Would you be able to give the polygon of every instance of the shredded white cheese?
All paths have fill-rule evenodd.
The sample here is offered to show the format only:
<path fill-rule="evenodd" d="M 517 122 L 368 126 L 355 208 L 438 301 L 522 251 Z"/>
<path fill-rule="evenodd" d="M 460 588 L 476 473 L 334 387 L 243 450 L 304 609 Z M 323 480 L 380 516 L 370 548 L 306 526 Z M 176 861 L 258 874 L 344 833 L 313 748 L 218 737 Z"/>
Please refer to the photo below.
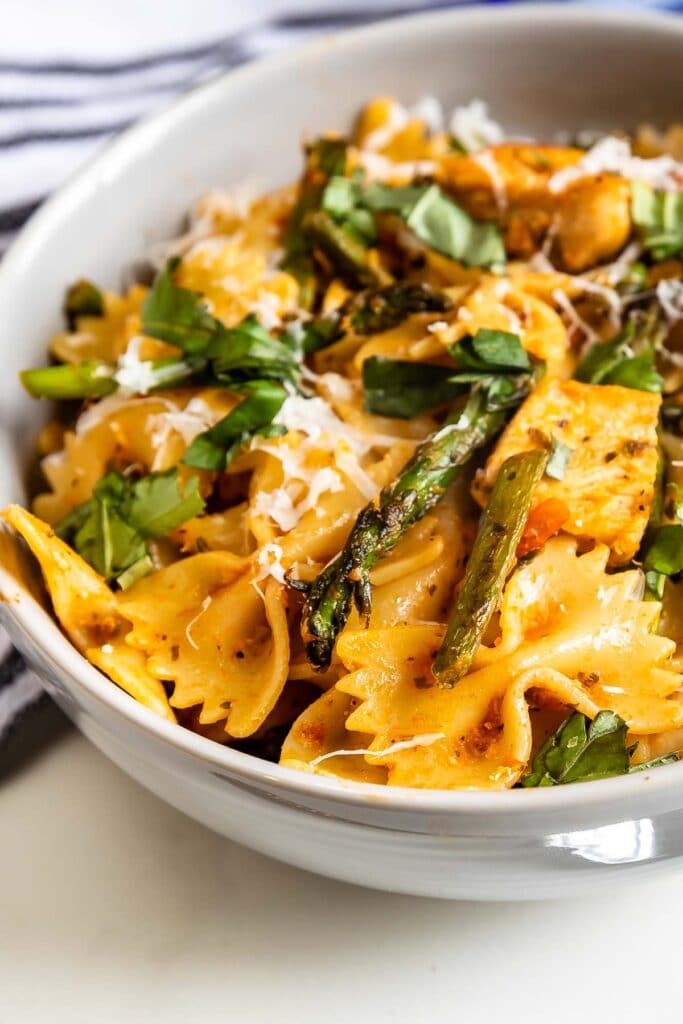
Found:
<path fill-rule="evenodd" d="M 158 385 L 159 381 L 151 360 L 140 360 L 140 348 L 145 340 L 140 336 L 134 336 L 129 342 L 127 347 L 123 354 L 119 357 L 117 370 L 113 376 L 120 388 L 129 393 L 145 394 Z"/>
<path fill-rule="evenodd" d="M 504 215 L 508 206 L 508 198 L 506 189 L 500 169 L 492 152 L 488 150 L 483 150 L 474 154 L 473 159 L 485 172 L 488 176 L 491 183 L 499 214 Z"/>
<path fill-rule="evenodd" d="M 410 180 L 416 177 L 430 176 L 436 173 L 438 166 L 435 161 L 426 159 L 422 160 L 395 162 L 381 154 L 369 151 L 359 150 L 357 154 L 357 160 L 366 172 L 365 176 L 368 183 L 400 179 Z"/>
<path fill-rule="evenodd" d="M 489 146 L 501 143 L 505 137 L 504 131 L 499 124 L 489 117 L 487 104 L 481 100 L 475 99 L 467 105 L 456 108 L 451 116 L 450 125 L 450 132 L 469 154 Z"/>
<path fill-rule="evenodd" d="M 446 738 L 445 733 L 433 733 L 419 734 L 410 739 L 396 742 L 381 750 L 372 750 L 368 748 L 346 749 L 335 750 L 318 756 L 309 762 L 309 767 L 314 767 L 331 758 L 343 756 L 357 756 L 361 755 L 379 758 L 404 750 L 433 745 L 438 740 Z"/>
<path fill-rule="evenodd" d="M 209 607 L 212 602 L 212 598 L 209 594 L 202 602 L 199 612 L 197 613 L 185 627 L 185 635 L 188 642 L 193 648 L 195 650 L 199 650 L 199 647 L 192 637 L 191 632 L 192 629 L 197 622 Z"/>
<path fill-rule="evenodd" d="M 674 279 L 664 279 L 659 281 L 656 287 L 656 293 L 657 299 L 664 312 L 666 317 L 670 324 L 672 324 L 683 318 L 683 281 Z"/>
<path fill-rule="evenodd" d="M 657 189 L 679 189 L 683 183 L 683 165 L 670 156 L 666 155 L 650 159 L 639 158 L 632 155 L 630 143 L 626 140 L 611 136 L 600 139 L 575 165 L 558 170 L 550 179 L 549 186 L 551 192 L 558 193 L 563 191 L 574 182 L 588 176 L 594 176 L 605 172 L 617 174 L 626 179 L 643 181 Z"/>
<path fill-rule="evenodd" d="M 281 561 L 283 553 L 281 546 L 274 541 L 263 546 L 259 552 L 257 558 L 257 563 L 261 568 L 254 581 L 256 585 L 259 581 L 271 576 L 284 585 L 285 580 L 285 569 Z"/>
<path fill-rule="evenodd" d="M 601 340 L 599 336 L 580 316 L 567 295 L 559 289 L 555 289 L 552 293 L 553 300 L 564 314 L 570 326 L 582 333 L 585 339 L 585 348 L 595 342 Z"/>

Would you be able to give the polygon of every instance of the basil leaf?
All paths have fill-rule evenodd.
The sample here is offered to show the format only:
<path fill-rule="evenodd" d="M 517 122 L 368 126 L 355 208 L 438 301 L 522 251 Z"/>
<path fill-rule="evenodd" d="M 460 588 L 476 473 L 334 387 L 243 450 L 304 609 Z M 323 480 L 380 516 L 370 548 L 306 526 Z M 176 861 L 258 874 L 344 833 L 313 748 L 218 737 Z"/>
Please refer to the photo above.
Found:
<path fill-rule="evenodd" d="M 533 759 L 531 769 L 519 782 L 522 787 L 539 787 L 587 781 L 624 774 L 629 771 L 629 751 L 626 743 L 627 725 L 614 711 L 599 711 L 592 723 L 584 714 L 576 712 L 569 716 L 545 742 Z"/>
<path fill-rule="evenodd" d="M 531 371 L 531 361 L 518 335 L 509 332 L 486 329 L 479 329 L 474 336 L 466 335 L 450 347 L 451 354 L 459 365 L 480 375 L 513 371 Z M 456 378 L 464 380 L 466 375 L 460 375 Z"/>
<path fill-rule="evenodd" d="M 183 461 L 187 466 L 222 472 L 244 444 L 256 434 L 262 434 L 272 425 L 272 421 L 279 411 L 287 395 L 283 387 L 267 381 L 254 383 L 245 399 L 213 427 L 196 437 L 185 453 Z M 278 434 L 285 432 L 276 425 Z"/>
<path fill-rule="evenodd" d="M 468 266 L 499 268 L 505 265 L 505 248 L 498 226 L 492 222 L 478 222 L 472 219 L 466 211 L 443 193 L 438 186 L 434 185 L 427 189 L 414 206 L 406 219 L 406 224 L 423 243 L 441 253 Z"/>
<path fill-rule="evenodd" d="M 664 385 L 663 378 L 656 369 L 655 360 L 655 352 L 651 346 L 642 352 L 617 364 L 603 379 L 600 383 L 621 386 L 652 393 L 661 393 Z"/>
<path fill-rule="evenodd" d="M 350 314 L 350 323 L 356 333 L 366 335 L 387 331 L 397 326 L 410 315 L 422 312 L 445 312 L 451 308 L 452 304 L 447 294 L 426 284 L 394 284 L 379 289 L 360 293 L 349 301 L 344 310 Z"/>
<path fill-rule="evenodd" d="M 142 305 L 141 312 L 141 329 L 144 334 L 176 345 L 189 355 L 202 355 L 215 334 L 223 328 L 222 323 L 210 314 L 200 293 L 176 286 L 173 281 L 173 276 L 180 263 L 179 257 L 168 260 L 165 267 L 157 276 Z"/>
<path fill-rule="evenodd" d="M 550 454 L 545 469 L 545 475 L 551 479 L 562 480 L 565 475 L 574 450 L 554 437 L 551 440 Z"/>
<path fill-rule="evenodd" d="M 122 509 L 126 520 L 145 538 L 161 538 L 184 522 L 199 515 L 205 506 L 199 488 L 199 479 L 195 476 L 188 478 L 181 496 L 177 468 L 172 468 L 166 471 L 151 474 L 134 482 L 126 496 Z"/>
<path fill-rule="evenodd" d="M 232 386 L 251 379 L 270 379 L 294 381 L 298 380 L 299 366 L 294 346 L 286 340 L 274 339 L 254 315 L 250 314 L 237 326 L 229 329 L 221 324 L 206 349 L 206 356 L 210 362 L 212 373 L 219 383 Z"/>
<path fill-rule="evenodd" d="M 426 363 L 398 360 L 382 357 L 370 357 L 363 362 L 364 408 L 371 413 L 384 416 L 409 419 L 424 411 L 449 401 L 463 393 L 463 386 L 450 381 L 451 369 Z"/>
<path fill-rule="evenodd" d="M 64 307 L 64 312 L 69 330 L 75 330 L 77 325 L 77 319 L 84 316 L 101 317 L 104 313 L 104 300 L 101 291 L 90 281 L 86 279 L 80 279 L 68 288 L 65 298 Z"/>
<path fill-rule="evenodd" d="M 657 528 L 647 549 L 644 560 L 644 568 L 647 574 L 652 573 L 657 573 L 667 577 L 683 572 L 683 525 L 677 523 L 663 525 Z"/>
<path fill-rule="evenodd" d="M 643 182 L 636 181 L 631 184 L 631 210 L 633 221 L 639 229 L 645 246 L 658 261 L 676 256 L 683 251 L 683 192 L 655 190 Z"/>
<path fill-rule="evenodd" d="M 363 194 L 363 203 L 369 210 L 381 212 L 393 212 L 399 214 L 404 220 L 408 217 L 415 206 L 430 186 L 421 185 L 391 186 L 378 182 L 368 187 Z"/>
<path fill-rule="evenodd" d="M 73 365 L 66 364 L 22 371 L 20 375 L 21 382 L 30 395 L 35 398 L 46 398 L 56 400 L 65 400 L 103 397 L 115 391 L 118 386 L 114 378 L 114 368 L 105 363 L 91 361 Z"/>
<path fill-rule="evenodd" d="M 648 761 L 633 765 L 629 769 L 629 774 L 652 769 L 666 764 L 677 763 L 681 758 L 678 752 L 673 752 L 668 754 L 657 757 Z"/>
<path fill-rule="evenodd" d="M 596 342 L 587 352 L 579 364 L 575 373 L 575 379 L 588 383 L 608 385 L 618 385 L 644 391 L 659 393 L 663 387 L 663 379 L 656 370 L 655 361 L 655 344 L 649 340 L 651 335 L 656 338 L 656 324 L 644 324 L 640 335 L 636 321 L 633 317 L 615 338 L 606 342 Z"/>
<path fill-rule="evenodd" d="M 196 477 L 190 478 L 181 494 L 177 468 L 160 473 L 153 473 L 134 482 L 112 471 L 95 484 L 92 498 L 74 510 L 57 525 L 55 532 L 109 581 L 116 580 L 122 587 L 130 585 L 152 568 L 147 542 L 149 538 L 165 536 L 168 532 L 204 510 L 204 501 L 199 491 L 199 482 Z"/>

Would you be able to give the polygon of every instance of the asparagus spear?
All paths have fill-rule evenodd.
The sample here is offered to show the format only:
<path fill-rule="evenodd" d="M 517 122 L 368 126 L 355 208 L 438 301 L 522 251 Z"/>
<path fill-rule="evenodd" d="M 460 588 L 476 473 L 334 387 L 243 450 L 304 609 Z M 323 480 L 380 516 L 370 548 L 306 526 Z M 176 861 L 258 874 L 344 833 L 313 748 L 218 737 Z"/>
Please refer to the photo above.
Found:
<path fill-rule="evenodd" d="M 325 211 L 309 211 L 302 220 L 302 229 L 313 245 L 324 253 L 342 276 L 354 286 L 369 287 L 377 287 L 389 284 L 390 278 L 386 273 L 373 268 L 369 265 L 365 246 L 334 221 Z"/>
<path fill-rule="evenodd" d="M 480 520 L 478 531 L 461 590 L 451 616 L 446 633 L 433 665 L 433 672 L 441 688 L 452 688 L 467 671 L 493 613 L 498 605 L 505 582 L 514 562 L 516 550 L 526 523 L 533 494 L 543 474 L 548 458 L 547 452 L 535 450 L 513 455 L 505 461 L 499 470 L 489 503 Z"/>
<path fill-rule="evenodd" d="M 353 600 L 366 623 L 371 611 L 370 571 L 376 562 L 391 551 L 408 528 L 420 519 L 441 500 L 448 486 L 469 458 L 500 431 L 506 419 L 505 409 L 491 402 L 486 388 L 475 385 L 464 408 L 447 421 L 446 425 L 420 445 L 395 482 L 382 490 L 376 503 L 371 503 L 360 513 L 343 550 L 319 575 L 308 589 L 302 620 L 302 631 L 308 657 L 314 666 L 321 669 L 329 666 L 336 637 L 345 626 Z M 526 394 L 528 382 L 519 383 L 518 400 Z"/>

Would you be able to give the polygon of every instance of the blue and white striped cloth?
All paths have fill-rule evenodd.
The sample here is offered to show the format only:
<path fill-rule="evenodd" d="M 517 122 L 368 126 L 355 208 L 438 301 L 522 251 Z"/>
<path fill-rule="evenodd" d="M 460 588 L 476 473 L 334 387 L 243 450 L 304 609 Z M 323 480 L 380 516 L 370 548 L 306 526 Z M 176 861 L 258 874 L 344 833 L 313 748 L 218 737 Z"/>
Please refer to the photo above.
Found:
<path fill-rule="evenodd" d="M 279 0 L 256 0 L 257 13 L 274 15 L 267 21 L 230 32 L 229 27 L 245 16 L 223 0 L 196 0 L 190 5 L 165 0 L 162 25 L 158 5 L 121 0 L 109 11 L 113 21 L 102 26 L 107 13 L 98 11 L 94 21 L 90 2 L 74 0 L 48 8 L 34 0 L 3 0 L 3 38 L 0 42 L 0 254 L 42 200 L 106 140 L 175 95 L 230 68 L 322 33 L 360 25 L 409 10 L 450 6 L 448 0 L 394 0 L 391 7 L 366 0 L 347 0 L 345 9 L 327 8 L 316 0 L 301 0 L 303 14 L 278 14 Z M 44 702 L 40 683 L 4 637 L 0 634 L 0 750 L 17 725 Z M 646 0 L 638 6 L 654 6 L 683 11 L 683 0 Z M 92 45 L 91 34 L 97 29 L 110 46 Z M 112 42 L 113 35 L 122 27 L 127 34 Z M 208 23 L 214 26 L 215 37 L 202 29 Z M 153 42 L 146 50 L 139 42 L 147 38 Z M 15 47 L 12 43 L 12 27 L 18 30 Z"/>

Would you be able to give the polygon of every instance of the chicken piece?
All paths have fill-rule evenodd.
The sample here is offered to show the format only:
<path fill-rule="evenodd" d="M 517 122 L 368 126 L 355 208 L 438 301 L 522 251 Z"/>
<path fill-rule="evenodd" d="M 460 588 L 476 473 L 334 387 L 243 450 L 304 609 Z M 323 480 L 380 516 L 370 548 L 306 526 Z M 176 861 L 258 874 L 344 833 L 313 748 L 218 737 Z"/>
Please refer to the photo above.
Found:
<path fill-rule="evenodd" d="M 553 227 L 555 233 L 553 255 L 557 262 L 571 273 L 577 273 L 608 260 L 621 250 L 627 243 L 631 232 L 630 185 L 626 180 L 612 175 L 604 174 L 579 180 L 560 194 Z"/>
<path fill-rule="evenodd" d="M 577 164 L 584 155 L 582 150 L 570 147 L 507 143 L 469 155 L 453 153 L 440 159 L 438 178 L 443 187 L 478 220 L 497 220 L 503 228 L 507 253 L 513 257 L 528 258 L 540 248 L 548 232 L 552 230 L 555 258 L 560 268 L 576 274 L 616 255 L 628 239 L 631 228 L 628 183 L 614 175 L 605 174 L 578 179 L 565 189 L 551 188 L 552 179 L 557 172 Z"/>
<path fill-rule="evenodd" d="M 525 402 L 508 426 L 486 465 L 475 477 L 472 494 L 484 506 L 501 465 L 513 453 L 550 446 L 553 439 L 572 450 L 561 480 L 545 476 L 536 490 L 534 507 L 550 499 L 563 502 L 569 511 L 563 530 L 584 540 L 607 544 L 611 550 L 611 564 L 620 565 L 632 559 L 637 551 L 646 526 L 654 492 L 657 464 L 657 420 L 661 400 L 659 395 L 620 387 L 586 384 L 574 381 L 546 378 Z"/>

